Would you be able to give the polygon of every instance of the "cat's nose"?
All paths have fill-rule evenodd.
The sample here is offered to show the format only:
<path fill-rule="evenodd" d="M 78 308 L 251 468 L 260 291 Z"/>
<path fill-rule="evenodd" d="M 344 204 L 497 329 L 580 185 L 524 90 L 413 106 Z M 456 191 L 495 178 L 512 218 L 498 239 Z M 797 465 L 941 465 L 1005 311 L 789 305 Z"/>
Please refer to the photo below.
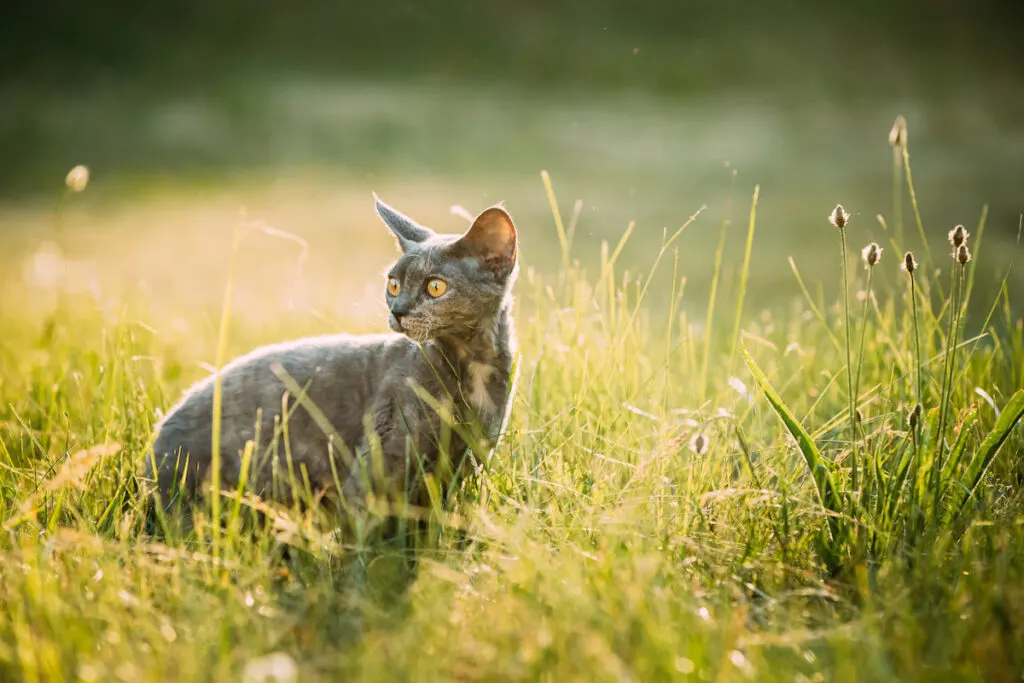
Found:
<path fill-rule="evenodd" d="M 406 302 L 400 301 L 393 301 L 390 310 L 391 314 L 398 320 L 400 320 L 408 314 L 408 306 Z"/>

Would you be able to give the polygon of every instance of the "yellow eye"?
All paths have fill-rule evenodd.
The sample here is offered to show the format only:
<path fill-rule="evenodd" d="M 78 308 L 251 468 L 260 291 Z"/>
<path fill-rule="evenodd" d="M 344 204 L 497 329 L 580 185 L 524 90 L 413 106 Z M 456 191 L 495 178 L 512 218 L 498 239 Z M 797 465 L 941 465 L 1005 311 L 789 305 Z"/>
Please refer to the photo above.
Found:
<path fill-rule="evenodd" d="M 398 296 L 400 289 L 400 285 L 399 281 L 395 278 L 390 278 L 387 285 L 387 289 L 388 293 L 392 296 Z"/>
<path fill-rule="evenodd" d="M 434 298 L 439 297 L 445 293 L 447 289 L 447 283 L 440 279 L 431 279 L 427 285 L 427 291 L 430 296 Z"/>

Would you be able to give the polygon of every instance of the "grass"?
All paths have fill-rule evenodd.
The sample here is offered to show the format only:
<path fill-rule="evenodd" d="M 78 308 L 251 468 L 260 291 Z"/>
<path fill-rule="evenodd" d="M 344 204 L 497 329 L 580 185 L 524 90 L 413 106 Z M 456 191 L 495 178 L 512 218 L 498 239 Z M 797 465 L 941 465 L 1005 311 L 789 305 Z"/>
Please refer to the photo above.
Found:
<path fill-rule="evenodd" d="M 281 302 L 243 297 L 251 281 L 292 282 L 279 274 L 285 247 L 314 263 L 317 255 L 242 223 L 245 242 L 274 244 L 256 255 L 219 238 L 202 243 L 222 265 L 232 261 L 232 305 L 218 310 L 186 298 L 153 311 L 128 289 L 92 293 L 57 291 L 52 300 L 12 284 L 5 295 L 0 356 L 0 681 L 386 680 L 650 680 L 765 681 L 1015 680 L 1024 666 L 1024 506 L 1022 495 L 1024 325 L 1004 279 L 983 320 L 968 320 L 954 346 L 947 318 L 959 311 L 929 286 L 918 291 L 922 388 L 918 397 L 913 308 L 898 266 L 901 243 L 876 268 L 858 363 L 862 474 L 853 485 L 848 398 L 842 388 L 848 353 L 831 332 L 856 323 L 836 305 L 808 299 L 743 317 L 739 329 L 707 329 L 681 306 L 688 294 L 677 261 L 693 228 L 668 230 L 653 258 L 671 273 L 670 295 L 647 297 L 657 274 L 627 271 L 618 260 L 632 231 L 603 245 L 599 268 L 588 270 L 568 251 L 586 220 L 563 227 L 552 177 L 545 176 L 565 265 L 552 275 L 525 266 L 517 288 L 522 370 L 506 438 L 448 509 L 405 513 L 426 522 L 417 535 L 384 535 L 370 521 L 356 541 L 333 535 L 318 520 L 226 492 L 218 503 L 227 521 L 211 525 L 210 507 L 198 509 L 191 532 L 147 513 L 134 475 L 157 415 L 201 372 L 196 363 L 216 348 L 218 361 L 256 344 L 313 331 L 374 328 L 371 315 L 344 323 L 331 311 L 297 309 L 266 319 L 256 313 Z M 350 308 L 364 301 L 360 262 L 379 245 L 383 267 L 387 237 L 332 265 L 344 274 Z M 938 425 L 946 399 L 952 442 L 937 472 Z M 921 400 L 920 443 L 907 429 L 907 412 Z M 177 272 L 178 262 L 146 253 L 148 267 Z M 752 204 L 748 237 L 753 261 L 765 253 L 755 236 Z M 852 244 L 871 241 L 853 221 L 845 234 Z M 246 522 L 250 507 L 265 512 L 263 523 Z M 976 249 L 967 277 L 987 257 Z"/>

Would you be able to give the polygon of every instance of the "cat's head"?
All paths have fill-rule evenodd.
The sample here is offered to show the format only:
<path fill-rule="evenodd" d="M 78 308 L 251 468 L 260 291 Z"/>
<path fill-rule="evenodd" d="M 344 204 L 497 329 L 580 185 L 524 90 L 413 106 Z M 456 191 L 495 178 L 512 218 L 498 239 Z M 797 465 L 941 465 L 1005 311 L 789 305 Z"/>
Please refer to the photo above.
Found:
<path fill-rule="evenodd" d="M 481 212 L 467 232 L 461 235 L 437 234 L 387 205 L 377 198 L 376 207 L 378 214 L 394 235 L 403 254 L 388 272 L 385 296 L 389 311 L 389 327 L 419 342 L 440 337 L 468 339 L 484 330 L 504 303 L 517 272 L 518 243 L 516 229 L 510 215 L 502 207 L 494 206 Z"/>

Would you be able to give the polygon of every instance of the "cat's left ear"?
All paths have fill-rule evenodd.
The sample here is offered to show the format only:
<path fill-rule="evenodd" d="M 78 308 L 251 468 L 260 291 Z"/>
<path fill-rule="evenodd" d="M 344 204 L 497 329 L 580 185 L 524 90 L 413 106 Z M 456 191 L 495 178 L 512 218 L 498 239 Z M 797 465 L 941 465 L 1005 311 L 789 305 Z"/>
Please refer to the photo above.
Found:
<path fill-rule="evenodd" d="M 412 219 L 386 204 L 374 194 L 376 209 L 379 216 L 395 236 L 403 252 L 407 252 L 414 245 L 425 241 L 436 234 L 433 231 L 417 223 Z"/>
<path fill-rule="evenodd" d="M 493 206 L 483 211 L 474 221 L 469 231 L 456 242 L 456 247 L 476 256 L 500 278 L 506 277 L 514 270 L 517 257 L 517 232 L 511 217 L 501 206 Z"/>

